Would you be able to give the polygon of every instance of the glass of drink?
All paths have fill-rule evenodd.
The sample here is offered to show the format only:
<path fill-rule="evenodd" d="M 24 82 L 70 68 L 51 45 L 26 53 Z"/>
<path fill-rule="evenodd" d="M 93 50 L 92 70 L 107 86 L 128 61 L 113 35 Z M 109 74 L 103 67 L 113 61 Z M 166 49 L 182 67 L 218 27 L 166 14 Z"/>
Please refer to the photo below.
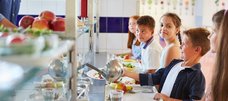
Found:
<path fill-rule="evenodd" d="M 122 90 L 111 90 L 110 93 L 110 100 L 113 101 L 123 101 L 123 97 L 124 91 Z"/>
<path fill-rule="evenodd" d="M 54 89 L 49 89 L 46 88 L 42 89 L 42 94 L 45 101 L 54 101 L 55 95 Z"/>

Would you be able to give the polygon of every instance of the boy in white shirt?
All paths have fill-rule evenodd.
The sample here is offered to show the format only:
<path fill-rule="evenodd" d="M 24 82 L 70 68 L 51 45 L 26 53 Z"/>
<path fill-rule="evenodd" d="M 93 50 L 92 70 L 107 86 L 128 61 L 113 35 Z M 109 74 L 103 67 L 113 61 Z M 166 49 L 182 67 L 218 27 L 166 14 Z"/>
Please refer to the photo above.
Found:
<path fill-rule="evenodd" d="M 136 33 L 138 37 L 138 40 L 143 43 L 141 43 L 142 50 L 141 59 L 142 66 L 141 67 L 142 72 L 154 72 L 160 66 L 159 62 L 162 49 L 162 48 L 158 42 L 156 41 L 155 40 L 153 36 L 154 34 L 155 21 L 154 20 L 151 16 L 141 16 L 137 21 L 136 29 Z"/>

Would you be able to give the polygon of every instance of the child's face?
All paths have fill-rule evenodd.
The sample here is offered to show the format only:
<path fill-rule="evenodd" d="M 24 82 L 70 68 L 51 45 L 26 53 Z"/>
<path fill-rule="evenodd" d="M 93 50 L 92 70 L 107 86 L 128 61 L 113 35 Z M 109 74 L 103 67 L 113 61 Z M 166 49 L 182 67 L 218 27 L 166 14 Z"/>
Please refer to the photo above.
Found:
<path fill-rule="evenodd" d="M 211 45 L 210 43 L 211 47 L 211 50 L 214 54 L 216 52 L 217 48 L 217 34 L 218 32 L 216 28 L 215 27 L 214 25 L 212 36 L 211 34 L 210 39 L 210 41 Z"/>
<path fill-rule="evenodd" d="M 196 56 L 196 50 L 195 52 L 196 49 L 193 45 L 189 38 L 185 35 L 182 36 L 183 40 L 182 38 L 183 42 L 181 46 L 181 58 L 184 60 L 189 60 L 195 56 Z"/>
<path fill-rule="evenodd" d="M 138 21 L 132 18 L 130 18 L 129 21 L 128 28 L 130 32 L 135 34 L 136 36 L 136 22 Z"/>
<path fill-rule="evenodd" d="M 153 34 L 154 30 L 150 29 L 148 26 L 142 25 L 137 25 L 136 28 L 136 30 L 137 28 L 136 33 L 138 37 L 138 40 L 141 42 L 145 42 L 151 38 Z"/>
<path fill-rule="evenodd" d="M 161 24 L 160 34 L 162 38 L 164 38 L 166 40 L 173 40 L 173 38 L 175 38 L 177 33 L 179 32 L 179 28 L 176 27 L 171 17 L 165 16 L 163 17 L 162 17 L 160 22 Z"/>

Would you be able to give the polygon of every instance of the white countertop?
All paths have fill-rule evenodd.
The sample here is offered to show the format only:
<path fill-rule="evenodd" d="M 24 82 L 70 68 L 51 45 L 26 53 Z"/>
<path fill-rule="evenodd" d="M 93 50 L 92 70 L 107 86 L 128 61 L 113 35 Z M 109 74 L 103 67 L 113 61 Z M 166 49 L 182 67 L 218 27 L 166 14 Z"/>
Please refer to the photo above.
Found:
<path fill-rule="evenodd" d="M 156 89 L 153 89 L 153 92 L 144 92 L 145 88 L 142 87 L 138 85 L 134 86 L 133 85 L 133 90 L 135 86 L 137 90 L 137 91 L 134 92 L 136 93 L 125 93 L 123 97 L 123 101 L 157 101 L 153 99 L 157 91 Z M 110 101 L 109 98 L 110 87 L 106 86 L 105 89 L 105 101 Z"/>

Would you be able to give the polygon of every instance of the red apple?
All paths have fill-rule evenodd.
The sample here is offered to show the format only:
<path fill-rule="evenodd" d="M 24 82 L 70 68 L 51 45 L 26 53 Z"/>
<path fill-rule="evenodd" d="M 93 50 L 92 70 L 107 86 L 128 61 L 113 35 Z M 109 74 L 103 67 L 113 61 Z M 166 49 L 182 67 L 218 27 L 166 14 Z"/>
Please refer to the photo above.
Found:
<path fill-rule="evenodd" d="M 56 15 L 51 11 L 45 10 L 46 11 L 42 11 L 39 16 L 41 19 L 45 19 L 49 22 L 50 22 L 55 19 Z"/>
<path fill-rule="evenodd" d="M 58 17 L 52 21 L 51 24 L 51 29 L 54 31 L 65 31 L 65 19 L 60 17 Z"/>
<path fill-rule="evenodd" d="M 19 37 L 16 37 L 12 39 L 10 43 L 14 44 L 17 43 L 15 44 L 20 43 L 21 43 L 25 40 Z"/>
<path fill-rule="evenodd" d="M 31 16 L 24 16 L 20 19 L 19 23 L 19 27 L 20 26 L 24 28 L 28 28 L 27 27 L 31 26 L 34 20 L 35 19 Z"/>
<path fill-rule="evenodd" d="M 6 42 L 8 45 L 13 44 L 19 44 L 24 42 L 25 38 L 25 36 L 21 34 L 19 35 L 14 34 L 16 35 L 11 35 L 7 37 Z"/>
<path fill-rule="evenodd" d="M 116 87 L 114 88 L 117 90 L 123 90 L 125 94 L 126 91 L 127 93 L 127 88 L 125 84 L 123 83 L 117 83 Z"/>
<path fill-rule="evenodd" d="M 49 29 L 49 25 L 47 20 L 43 19 L 38 19 L 34 20 L 34 21 L 32 25 L 33 30 L 34 29 L 38 29 L 42 30 Z"/>
<path fill-rule="evenodd" d="M 125 54 L 124 59 L 130 59 L 130 55 L 126 55 Z"/>

